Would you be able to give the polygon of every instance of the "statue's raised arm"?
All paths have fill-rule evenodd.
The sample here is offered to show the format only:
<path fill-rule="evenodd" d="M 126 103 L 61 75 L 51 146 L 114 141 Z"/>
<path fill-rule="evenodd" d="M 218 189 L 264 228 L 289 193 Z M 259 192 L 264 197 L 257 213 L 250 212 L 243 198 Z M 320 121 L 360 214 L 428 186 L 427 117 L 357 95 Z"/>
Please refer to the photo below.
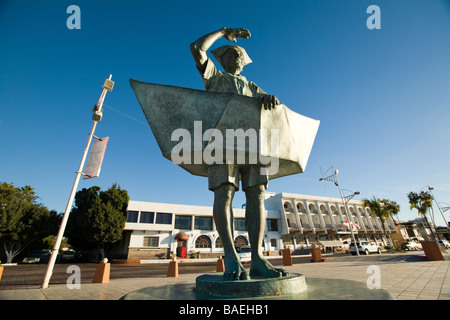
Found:
<path fill-rule="evenodd" d="M 250 31 L 244 28 L 227 28 L 225 27 L 218 30 L 205 35 L 201 37 L 192 43 L 191 42 L 190 48 L 198 69 L 200 72 L 204 72 L 205 64 L 208 58 L 206 53 L 210 47 L 214 44 L 214 42 L 223 37 L 224 38 L 230 41 L 235 42 L 237 37 L 240 38 L 248 39 L 251 35 Z"/>
<path fill-rule="evenodd" d="M 207 34 L 194 41 L 190 46 L 191 52 L 196 63 L 197 68 L 204 79 L 209 78 L 212 72 L 207 72 L 207 65 L 208 59 L 207 52 L 212 45 L 219 39 L 223 37 L 229 41 L 236 42 L 238 38 L 248 39 L 251 35 L 250 30 L 243 28 L 225 28 L 225 27 Z M 238 46 L 228 45 L 211 51 L 227 73 L 237 76 L 242 72 L 244 66 L 252 62 L 243 48 Z M 267 94 L 261 89 L 255 85 L 255 89 L 252 93 L 238 92 L 241 94 L 253 96 L 259 99 L 259 105 L 265 109 L 272 109 L 281 103 L 279 101 L 275 96 Z M 215 91 L 218 89 L 221 91 L 226 90 L 223 86 L 220 88 L 210 88 L 206 84 L 207 90 Z M 235 50 L 228 50 L 231 48 Z"/>

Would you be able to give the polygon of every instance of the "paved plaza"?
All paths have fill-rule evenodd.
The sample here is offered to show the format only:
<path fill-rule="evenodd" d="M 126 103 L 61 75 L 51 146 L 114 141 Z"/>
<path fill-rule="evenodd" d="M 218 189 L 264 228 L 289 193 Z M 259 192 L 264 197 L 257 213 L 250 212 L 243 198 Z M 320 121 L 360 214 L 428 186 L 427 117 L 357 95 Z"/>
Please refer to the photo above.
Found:
<path fill-rule="evenodd" d="M 312 263 L 306 256 L 300 263 L 295 263 L 291 266 L 284 267 L 288 272 L 304 274 L 306 278 L 333 279 L 351 280 L 374 287 L 372 290 L 377 290 L 377 286 L 386 291 L 396 300 L 450 300 L 450 254 L 444 254 L 445 261 L 426 261 L 423 252 L 419 251 L 414 253 L 378 254 L 366 256 L 356 256 L 344 255 L 328 257 L 324 255 L 325 261 Z M 58 283 L 51 283 L 48 289 L 40 289 L 37 284 L 0 287 L 0 300 L 118 300 L 129 293 L 141 289 L 151 287 L 156 289 L 165 286 L 194 284 L 197 277 L 205 272 L 180 273 L 178 277 L 167 277 L 161 274 L 153 276 L 143 277 L 111 278 L 109 283 L 101 284 L 84 281 L 80 284 L 80 289 L 69 289 L 66 283 L 62 281 Z M 2 281 L 8 281 L 8 272 L 4 272 Z M 5 268 L 14 268 L 14 266 L 9 266 Z M 335 299 L 342 299 L 336 295 Z"/>

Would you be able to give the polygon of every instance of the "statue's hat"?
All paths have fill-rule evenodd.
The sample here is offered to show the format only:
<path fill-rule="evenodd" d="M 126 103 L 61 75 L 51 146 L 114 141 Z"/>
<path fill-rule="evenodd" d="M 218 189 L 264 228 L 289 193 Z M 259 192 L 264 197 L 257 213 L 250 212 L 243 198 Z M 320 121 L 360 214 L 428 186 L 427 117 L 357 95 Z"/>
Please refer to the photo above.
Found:
<path fill-rule="evenodd" d="M 236 50 L 242 53 L 244 60 L 244 66 L 248 64 L 252 63 L 252 61 L 248 55 L 245 49 L 239 46 L 235 45 L 226 45 L 220 47 L 213 50 L 211 50 L 211 52 L 218 62 L 223 66 L 222 64 L 222 60 L 228 51 L 232 49 Z"/>

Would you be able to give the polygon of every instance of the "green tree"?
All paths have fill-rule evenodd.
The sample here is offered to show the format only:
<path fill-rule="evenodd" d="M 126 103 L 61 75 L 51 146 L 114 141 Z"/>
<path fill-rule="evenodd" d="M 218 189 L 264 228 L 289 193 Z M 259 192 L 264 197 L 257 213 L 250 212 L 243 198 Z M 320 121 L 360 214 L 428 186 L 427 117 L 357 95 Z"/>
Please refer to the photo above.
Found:
<path fill-rule="evenodd" d="M 383 199 L 382 202 L 384 203 L 384 207 L 386 211 L 394 221 L 394 216 L 396 216 L 399 214 L 400 210 L 400 206 L 395 201 L 391 201 L 386 199 Z"/>
<path fill-rule="evenodd" d="M 43 238 L 55 232 L 58 222 L 57 211 L 49 211 L 46 207 L 41 204 L 37 203 L 37 197 L 32 187 L 28 186 L 17 188 L 12 184 L 4 182 L 0 184 L 0 240 L 6 255 L 7 263 L 11 263 L 15 257 L 34 242 L 42 241 Z"/>
<path fill-rule="evenodd" d="M 363 199 L 363 204 L 365 207 L 369 207 L 372 216 L 378 217 L 382 222 L 382 226 L 383 232 L 389 242 L 389 245 L 392 246 L 392 241 L 389 234 L 387 232 L 385 226 L 386 220 L 389 218 L 393 218 L 393 215 L 397 215 L 400 210 L 400 206 L 394 201 L 386 199 L 379 199 L 374 197 L 373 195 L 373 199 Z"/>
<path fill-rule="evenodd" d="M 72 210 L 67 227 L 66 235 L 72 247 L 82 249 L 95 249 L 100 251 L 102 259 L 105 257 L 105 248 L 109 245 L 121 239 L 126 219 L 126 214 L 129 198 L 127 191 L 122 189 L 116 184 L 105 191 L 101 191 L 98 186 L 94 186 L 88 189 L 83 189 L 77 192 L 75 199 L 75 206 Z"/>
<path fill-rule="evenodd" d="M 434 238 L 436 239 L 435 235 L 427 218 L 427 214 L 428 210 L 432 208 L 432 202 L 433 198 L 431 194 L 428 192 L 421 191 L 420 193 L 410 192 L 407 196 L 410 204 L 410 208 L 411 210 L 416 209 L 418 210 L 418 214 L 422 216 L 424 219 Z"/>

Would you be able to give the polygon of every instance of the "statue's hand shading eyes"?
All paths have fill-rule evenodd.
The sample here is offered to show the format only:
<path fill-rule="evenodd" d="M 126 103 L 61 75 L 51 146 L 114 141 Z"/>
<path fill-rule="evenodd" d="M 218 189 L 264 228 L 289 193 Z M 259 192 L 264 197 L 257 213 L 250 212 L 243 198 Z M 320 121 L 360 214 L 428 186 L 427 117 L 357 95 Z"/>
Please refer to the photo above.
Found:
<path fill-rule="evenodd" d="M 248 39 L 251 35 L 250 31 L 248 29 L 242 28 L 223 28 L 224 36 L 227 40 L 234 42 L 236 42 L 236 37 L 241 38 Z"/>

